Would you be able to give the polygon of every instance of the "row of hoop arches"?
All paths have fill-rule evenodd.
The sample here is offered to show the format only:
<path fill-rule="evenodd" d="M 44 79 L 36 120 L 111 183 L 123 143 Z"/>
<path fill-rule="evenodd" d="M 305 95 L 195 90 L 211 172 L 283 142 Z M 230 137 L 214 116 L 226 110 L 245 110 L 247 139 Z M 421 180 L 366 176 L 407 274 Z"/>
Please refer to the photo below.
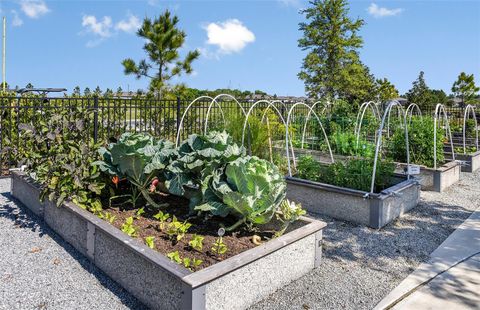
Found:
<path fill-rule="evenodd" d="M 307 111 L 303 126 L 301 138 L 301 148 L 304 148 L 307 126 L 312 116 L 317 121 L 326 144 L 331 162 L 335 161 L 328 137 L 320 117 L 329 108 L 333 107 L 335 103 L 319 101 L 315 102 L 311 105 L 301 102 L 295 103 L 288 108 L 286 104 L 279 100 L 258 100 L 247 109 L 233 96 L 226 94 L 221 94 L 215 97 L 202 96 L 195 99 L 187 106 L 180 120 L 179 126 L 176 137 L 176 146 L 179 145 L 184 122 L 189 112 L 195 104 L 206 100 L 211 101 L 208 105 L 204 126 L 203 133 L 207 135 L 210 116 L 213 108 L 219 109 L 222 125 L 226 127 L 226 117 L 219 100 L 226 98 L 233 101 L 245 119 L 243 124 L 241 145 L 245 146 L 245 135 L 249 128 L 249 119 L 257 108 L 264 108 L 260 122 L 268 121 L 267 111 L 272 111 L 277 115 L 285 129 L 285 151 L 289 176 L 292 176 L 292 161 L 294 169 L 296 164 L 293 144 L 289 128 L 295 116 L 295 109 L 301 107 Z M 366 102 L 361 105 L 357 114 L 354 131 L 357 147 L 359 142 L 363 120 L 368 109 L 370 109 L 374 117 L 380 124 L 374 138 L 375 144 L 375 150 L 373 171 L 371 181 L 370 194 L 374 191 L 375 176 L 384 130 L 387 136 L 390 137 L 391 112 L 395 109 L 406 138 L 406 151 L 407 165 L 410 165 L 410 157 L 408 133 L 408 127 L 414 114 L 422 118 L 421 108 L 413 102 L 405 109 L 398 101 L 394 100 L 389 102 L 382 116 L 379 107 L 380 103 L 372 101 Z M 437 151 L 436 143 L 437 127 L 440 122 L 444 122 L 452 151 L 452 160 L 455 160 L 455 156 L 453 142 L 447 114 L 445 108 L 442 104 L 436 104 L 434 118 L 434 169 L 437 169 Z M 475 146 L 478 151 L 478 126 L 474 107 L 468 104 L 464 111 L 463 126 L 463 149 L 466 153 L 466 122 L 469 116 L 473 117 L 475 129 Z M 286 120 L 281 110 L 288 111 Z M 320 114 L 315 111 L 316 107 L 320 106 Z M 410 178 L 408 172 L 406 178 Z M 270 147 L 271 153 L 271 140 Z"/>

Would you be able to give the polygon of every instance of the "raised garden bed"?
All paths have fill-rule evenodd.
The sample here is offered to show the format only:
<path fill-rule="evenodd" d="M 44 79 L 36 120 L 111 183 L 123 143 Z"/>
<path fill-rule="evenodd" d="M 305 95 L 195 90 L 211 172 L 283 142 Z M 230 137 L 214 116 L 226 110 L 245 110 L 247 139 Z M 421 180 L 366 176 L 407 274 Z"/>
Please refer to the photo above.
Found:
<path fill-rule="evenodd" d="M 456 153 L 455 155 L 458 160 L 463 162 L 461 166 L 461 171 L 464 172 L 468 172 L 470 173 L 474 172 L 480 168 L 480 151 L 476 151 L 478 152 L 464 154 L 460 154 Z"/>
<path fill-rule="evenodd" d="M 396 177 L 396 184 L 386 189 L 379 193 L 369 193 L 364 191 L 351 189 L 318 182 L 311 181 L 293 177 L 287 177 L 287 197 L 301 203 L 303 208 L 311 212 L 327 215 L 334 218 L 360 224 L 366 225 L 373 228 L 381 228 L 402 214 L 408 211 L 417 205 L 420 197 L 419 191 L 420 187 L 415 179 L 406 180 L 404 177 Z"/>
<path fill-rule="evenodd" d="M 154 309 L 243 309 L 262 299 L 281 287 L 302 276 L 320 264 L 322 231 L 326 224 L 322 222 L 303 217 L 289 227 L 285 234 L 248 250 L 198 271 L 193 272 L 174 262 L 89 212 L 82 209 L 70 202 L 64 202 L 59 208 L 50 202 L 41 203 L 38 198 L 40 191 L 39 186 L 22 172 L 16 171 L 12 173 L 12 195 L 35 213 L 44 219 L 48 225 L 81 253 L 86 256 L 99 268 L 147 306 Z"/>
<path fill-rule="evenodd" d="M 420 166 L 420 174 L 415 176 L 421 186 L 422 190 L 439 192 L 443 192 L 447 188 L 460 180 L 460 176 L 461 166 L 459 162 L 454 161 L 448 162 L 441 166 L 436 169 L 431 168 L 424 166 Z M 398 163 L 396 169 L 396 173 L 403 173 L 406 171 L 407 165 L 403 163 Z"/>

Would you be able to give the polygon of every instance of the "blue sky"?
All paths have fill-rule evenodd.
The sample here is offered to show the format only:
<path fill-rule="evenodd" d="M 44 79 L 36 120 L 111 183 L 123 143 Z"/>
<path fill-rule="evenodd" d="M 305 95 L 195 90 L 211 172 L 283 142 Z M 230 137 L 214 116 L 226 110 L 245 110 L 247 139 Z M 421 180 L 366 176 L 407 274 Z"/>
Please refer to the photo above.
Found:
<path fill-rule="evenodd" d="M 301 36 L 297 24 L 304 19 L 298 11 L 308 5 L 307 1 L 298 0 L 244 1 L 162 1 L 158 0 L 132 1 L 85 1 L 1 0 L 1 15 L 7 16 L 7 83 L 24 87 L 29 81 L 37 87 L 66 87 L 71 91 L 74 86 L 95 88 L 98 84 L 102 89 L 120 87 L 132 90 L 146 87 L 149 81 L 123 75 L 121 60 L 128 57 L 138 60 L 143 57 L 142 42 L 133 32 L 145 16 L 153 17 L 168 8 L 180 17 L 180 26 L 188 35 L 184 51 L 200 49 L 203 55 L 193 65 L 195 74 L 177 79 L 192 87 L 213 89 L 230 87 L 251 90 L 260 89 L 276 95 L 304 95 L 304 83 L 296 78 L 305 54 L 297 46 L 297 39 Z M 402 93 L 409 89 L 421 70 L 425 71 L 426 82 L 431 88 L 442 89 L 449 93 L 452 84 L 460 72 L 474 73 L 480 85 L 480 1 L 350 1 L 350 16 L 364 18 L 366 24 L 360 33 L 364 40 L 361 58 L 376 77 L 388 77 Z"/>

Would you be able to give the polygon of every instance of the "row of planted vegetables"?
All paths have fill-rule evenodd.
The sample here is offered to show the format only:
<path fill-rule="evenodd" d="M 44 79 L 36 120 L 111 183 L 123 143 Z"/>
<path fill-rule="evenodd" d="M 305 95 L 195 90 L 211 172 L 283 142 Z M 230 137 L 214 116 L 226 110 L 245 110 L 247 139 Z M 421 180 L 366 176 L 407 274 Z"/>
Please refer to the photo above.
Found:
<path fill-rule="evenodd" d="M 42 199 L 53 201 L 59 206 L 66 200 L 70 200 L 120 229 L 130 236 L 138 238 L 150 247 L 163 253 L 172 260 L 193 270 L 203 268 L 265 242 L 284 233 L 290 224 L 305 213 L 300 206 L 286 199 L 286 183 L 283 175 L 274 164 L 254 156 L 247 156 L 244 148 L 236 144 L 226 132 L 213 131 L 205 135 L 191 135 L 177 147 L 171 142 L 143 133 L 126 133 L 107 145 L 94 142 L 89 136 L 89 124 L 92 117 L 92 112 L 78 109 L 53 115 L 36 126 L 25 124 L 21 125 L 21 137 L 23 142 L 18 148 L 15 155 L 32 178 L 42 185 Z"/>

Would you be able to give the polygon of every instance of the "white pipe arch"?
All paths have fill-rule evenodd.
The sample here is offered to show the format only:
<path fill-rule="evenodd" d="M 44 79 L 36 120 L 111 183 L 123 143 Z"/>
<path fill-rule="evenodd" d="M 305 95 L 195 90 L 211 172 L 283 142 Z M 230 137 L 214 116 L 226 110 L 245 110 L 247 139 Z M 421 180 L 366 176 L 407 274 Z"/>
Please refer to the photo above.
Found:
<path fill-rule="evenodd" d="M 475 125 L 475 143 L 476 151 L 478 151 L 478 127 L 476 115 L 474 106 L 468 104 L 465 109 L 463 123 L 463 146 L 464 154 L 466 154 L 466 122 L 468 115 L 472 115 Z"/>
<path fill-rule="evenodd" d="M 323 101 L 315 101 L 310 107 L 312 108 L 308 110 L 307 116 L 305 120 L 304 127 L 302 132 L 301 149 L 303 149 L 305 139 L 305 135 L 308 121 L 309 121 L 311 114 L 312 110 L 313 112 L 315 108 L 318 104 L 322 104 L 325 102 Z M 326 103 L 327 106 L 331 103 L 327 100 Z M 325 108 L 324 106 L 324 108 L 321 113 L 322 115 Z"/>
<path fill-rule="evenodd" d="M 455 161 L 455 156 L 453 143 L 451 131 L 449 125 L 448 117 L 445 109 L 443 104 L 438 103 L 436 106 L 435 110 L 434 119 L 434 129 L 433 127 L 434 133 L 434 168 L 436 171 L 437 167 L 437 123 L 438 117 L 443 115 L 443 120 L 445 121 L 446 125 L 446 129 L 450 142 L 450 144 L 452 152 L 452 160 Z"/>
<path fill-rule="evenodd" d="M 420 107 L 415 103 L 411 103 L 407 108 L 405 112 L 405 118 L 409 116 L 409 118 L 408 125 L 409 123 L 410 125 L 413 114 L 414 109 L 417 110 L 417 116 L 418 114 L 421 118 L 423 116 Z M 405 120 L 405 124 L 407 124 L 406 119 Z"/>
<path fill-rule="evenodd" d="M 298 106 L 303 106 L 310 110 L 311 110 L 318 122 L 322 130 L 325 140 L 327 144 L 332 163 L 334 163 L 333 153 L 332 152 L 329 141 L 321 121 L 316 112 L 308 105 L 302 102 L 296 102 L 290 109 L 288 113 L 286 125 L 287 128 L 286 133 L 286 139 L 285 137 L 286 142 L 285 147 L 287 157 L 287 161 L 288 169 L 289 176 L 293 176 L 292 175 L 290 160 L 290 153 L 288 149 L 289 141 L 290 141 L 289 136 L 289 130 L 288 130 L 290 123 L 292 111 L 294 111 L 295 107 Z M 294 159 L 294 155 L 295 156 L 292 148 L 292 155 Z"/>
<path fill-rule="evenodd" d="M 177 148 L 179 143 L 181 130 L 183 127 L 183 125 L 184 119 L 190 109 L 192 105 L 199 101 L 203 99 L 207 99 L 212 101 L 213 102 L 214 100 L 215 99 L 209 96 L 200 96 L 193 100 L 187 107 L 182 115 L 179 125 L 179 126 L 177 129 L 176 141 L 175 145 Z M 222 111 L 222 115 L 223 117 L 223 113 Z"/>
<path fill-rule="evenodd" d="M 371 108 L 374 115 L 378 122 L 379 120 L 380 122 L 380 116 L 379 112 L 378 107 L 374 101 L 363 102 L 359 109 L 359 113 L 358 111 L 357 116 L 354 132 L 356 136 L 356 146 L 358 147 L 361 129 L 363 120 L 365 113 L 369 107 Z"/>
<path fill-rule="evenodd" d="M 220 105 L 217 101 L 218 98 L 227 97 L 233 100 L 241 110 L 244 116 L 246 117 L 246 115 L 245 111 L 243 107 L 238 101 L 238 100 L 231 95 L 227 94 L 220 94 L 213 98 L 207 110 L 205 124 L 204 128 L 204 132 L 205 136 L 207 134 L 208 126 L 208 122 L 211 109 L 214 103 L 217 103 L 217 105 L 221 112 L 223 120 L 224 125 L 225 127 L 225 119 L 224 115 L 223 110 Z"/>
<path fill-rule="evenodd" d="M 379 129 L 378 138 L 376 144 L 375 154 L 374 159 L 374 163 L 371 182 L 370 193 L 374 192 L 377 163 L 379 153 L 381 145 L 383 128 L 384 128 L 386 118 L 392 108 L 401 104 L 397 101 L 393 99 L 388 105 L 384 113 Z M 410 165 L 409 143 L 408 132 L 408 127 L 404 123 L 405 133 L 406 148 L 407 162 L 407 179 L 410 179 L 410 175 L 408 169 Z M 403 113 L 405 113 L 404 110 L 399 110 Z"/>
<path fill-rule="evenodd" d="M 248 123 L 249 118 L 252 113 L 258 104 L 265 103 L 267 104 L 263 113 L 261 121 L 263 123 L 265 117 L 268 110 L 273 108 L 274 112 L 276 112 L 279 117 L 285 128 L 285 131 L 288 132 L 288 128 L 284 118 L 282 114 L 279 110 L 275 105 L 275 104 L 280 103 L 284 106 L 283 107 L 287 109 L 286 105 L 282 102 L 278 100 L 271 101 L 267 100 L 260 100 L 256 102 L 251 106 L 246 114 L 245 119 L 243 126 L 242 133 L 242 146 L 244 146 L 245 138 L 245 134 Z M 294 152 L 292 143 L 290 143 L 291 150 L 292 154 Z"/>
<path fill-rule="evenodd" d="M 387 126 L 387 137 L 390 137 L 390 127 L 391 111 L 393 107 L 396 107 L 397 112 L 397 116 L 399 119 L 401 115 L 399 114 L 403 114 L 403 119 L 405 119 L 405 111 L 402 105 L 396 100 L 392 100 L 391 102 L 393 101 L 397 103 L 390 109 L 388 111 Z M 406 124 L 402 124 L 405 125 L 406 127 Z M 385 111 L 386 113 L 387 111 L 387 110 Z"/>

